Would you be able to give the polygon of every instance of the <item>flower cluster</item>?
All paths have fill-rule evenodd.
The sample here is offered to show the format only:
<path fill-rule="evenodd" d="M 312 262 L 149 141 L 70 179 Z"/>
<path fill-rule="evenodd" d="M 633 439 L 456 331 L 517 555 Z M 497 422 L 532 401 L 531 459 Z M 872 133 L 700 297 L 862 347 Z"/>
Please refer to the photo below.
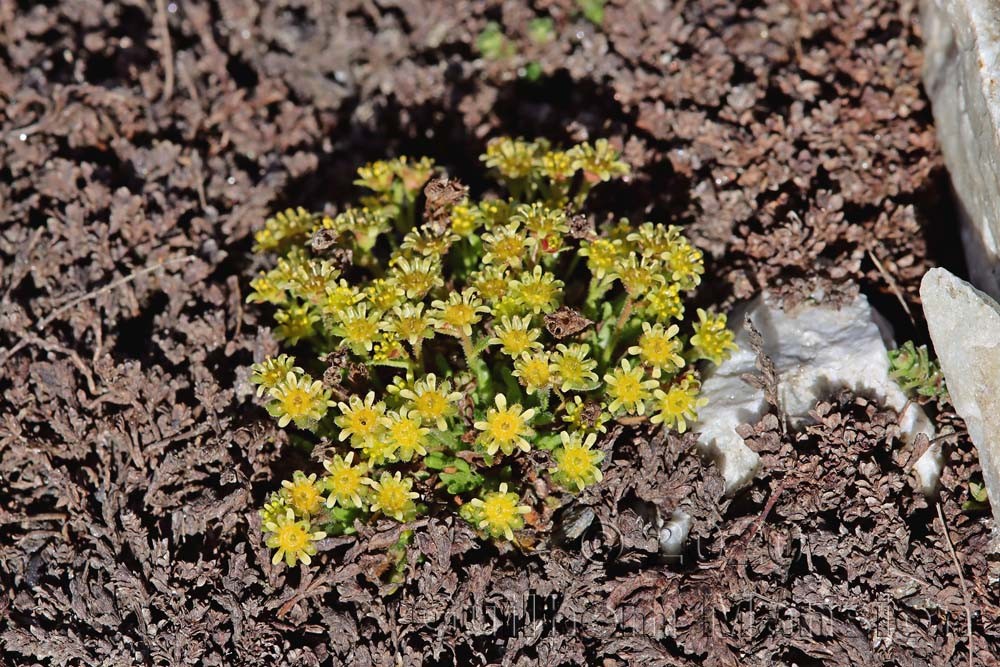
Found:
<path fill-rule="evenodd" d="M 504 138 L 491 141 L 481 159 L 507 189 L 507 198 L 470 199 L 461 187 L 443 207 L 419 196 L 437 172 L 429 160 L 394 159 L 363 166 L 356 183 L 367 191 L 359 206 L 331 216 L 297 210 L 275 216 L 257 235 L 257 248 L 280 253 L 274 267 L 255 278 L 248 301 L 274 305 L 277 337 L 301 352 L 268 358 L 252 367 L 251 378 L 280 426 L 301 429 L 333 446 L 322 477 L 298 472 L 271 497 L 260 514 L 276 561 L 308 563 L 318 539 L 352 530 L 356 520 L 379 516 L 406 522 L 429 507 L 453 506 L 486 537 L 510 540 L 544 508 L 526 480 L 544 476 L 566 493 L 578 493 L 603 479 L 601 437 L 610 422 L 651 423 L 685 432 L 701 407 L 699 362 L 720 363 L 735 346 L 724 317 L 698 309 L 693 324 L 686 324 L 684 296 L 700 284 L 704 268 L 701 252 L 674 226 L 623 221 L 599 231 L 581 224 L 580 208 L 594 186 L 629 173 L 615 149 L 605 139 L 557 150 L 547 142 Z M 540 455 L 551 463 L 543 470 L 529 470 Z"/>

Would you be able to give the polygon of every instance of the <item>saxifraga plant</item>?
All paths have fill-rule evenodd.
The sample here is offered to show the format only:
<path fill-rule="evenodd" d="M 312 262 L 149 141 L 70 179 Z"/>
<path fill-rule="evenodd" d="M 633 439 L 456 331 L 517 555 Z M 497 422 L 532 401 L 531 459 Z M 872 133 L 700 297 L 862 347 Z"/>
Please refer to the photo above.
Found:
<path fill-rule="evenodd" d="M 697 310 L 697 319 L 684 328 L 684 296 L 700 284 L 704 258 L 676 227 L 647 222 L 634 227 L 625 219 L 598 232 L 580 211 L 592 187 L 629 172 L 605 139 L 557 151 L 547 142 L 502 138 L 491 141 L 483 158 L 509 196 L 472 201 L 459 182 L 436 178 L 432 161 L 400 158 L 360 167 L 356 183 L 368 191 L 359 204 L 332 217 L 295 209 L 274 216 L 256 236 L 256 251 L 279 254 L 276 266 L 254 280 L 249 301 L 275 304 L 276 336 L 299 351 L 297 358 L 284 354 L 253 365 L 252 379 L 280 427 L 297 427 L 313 443 L 324 441 L 335 445 L 321 475 L 296 471 L 260 510 L 267 545 L 274 550 L 274 562 L 309 563 L 319 538 L 354 531 L 355 521 L 381 516 L 404 522 L 423 512 L 453 508 L 485 537 L 516 541 L 516 532 L 535 519 L 542 502 L 559 503 L 557 494 L 539 497 L 534 481 L 574 494 L 602 479 L 599 440 L 611 420 L 646 421 L 683 432 L 703 404 L 696 361 L 721 362 L 735 346 L 724 316 Z"/>

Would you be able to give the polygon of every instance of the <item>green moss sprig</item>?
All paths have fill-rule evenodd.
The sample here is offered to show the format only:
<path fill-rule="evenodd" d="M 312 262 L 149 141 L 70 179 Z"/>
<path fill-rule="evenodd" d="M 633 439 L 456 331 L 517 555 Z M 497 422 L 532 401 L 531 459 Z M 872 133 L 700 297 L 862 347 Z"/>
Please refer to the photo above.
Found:
<path fill-rule="evenodd" d="M 898 348 L 889 351 L 890 376 L 897 381 L 905 392 L 920 399 L 947 400 L 947 390 L 944 377 L 942 373 L 938 361 L 930 359 L 929 351 L 925 345 L 916 346 L 912 341 L 908 341 Z"/>

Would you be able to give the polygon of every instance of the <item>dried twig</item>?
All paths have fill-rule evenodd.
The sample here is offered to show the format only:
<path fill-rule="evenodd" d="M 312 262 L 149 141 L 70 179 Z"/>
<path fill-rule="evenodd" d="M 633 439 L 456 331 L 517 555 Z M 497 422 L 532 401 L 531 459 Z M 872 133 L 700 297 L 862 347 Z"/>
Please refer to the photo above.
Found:
<path fill-rule="evenodd" d="M 161 57 L 163 61 L 164 71 L 164 86 L 162 99 L 167 100 L 171 99 L 173 93 L 174 83 L 174 62 L 171 39 L 169 34 L 168 15 L 165 0 L 155 0 L 157 22 L 158 22 L 161 34 Z"/>
<path fill-rule="evenodd" d="M 867 252 L 875 267 L 886 281 L 889 287 L 905 311 L 912 324 L 916 325 L 914 318 L 908 304 L 904 298 L 897 282 L 893 276 L 887 271 L 882 263 L 870 248 L 867 251 Z"/>
<path fill-rule="evenodd" d="M 966 584 L 961 566 L 949 536 L 944 516 L 940 502 L 936 503 L 938 517 L 941 522 L 944 538 L 957 572 L 965 608 L 967 625 L 968 657 L 969 667 L 973 667 L 974 642 L 971 607 Z"/>
<path fill-rule="evenodd" d="M 771 358 L 766 354 L 762 336 L 747 314 L 744 319 L 744 327 L 748 334 L 750 345 L 755 354 L 755 366 L 760 374 L 747 373 L 742 375 L 741 379 L 752 387 L 762 390 L 767 403 L 772 406 L 776 413 L 780 417 L 783 433 L 787 433 L 787 418 L 780 405 L 778 373 Z"/>

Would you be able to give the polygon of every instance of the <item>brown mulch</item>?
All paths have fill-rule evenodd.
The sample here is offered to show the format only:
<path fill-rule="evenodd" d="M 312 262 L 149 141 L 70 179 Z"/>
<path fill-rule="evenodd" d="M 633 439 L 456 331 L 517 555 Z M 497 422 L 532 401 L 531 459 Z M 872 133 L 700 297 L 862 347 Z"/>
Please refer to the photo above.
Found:
<path fill-rule="evenodd" d="M 975 664 L 998 665 L 1000 609 L 996 563 L 985 558 L 990 516 L 961 510 L 978 467 L 965 437 L 951 445 L 940 510 L 915 496 L 904 468 L 914 452 L 893 438 L 893 415 L 846 395 L 817 406 L 817 427 L 783 437 L 773 416 L 747 428 L 748 441 L 764 455 L 764 473 L 751 490 L 732 500 L 720 498 L 718 476 L 690 454 L 690 439 L 620 432 L 606 442 L 610 460 L 604 482 L 559 512 L 556 538 L 521 554 L 482 543 L 462 523 L 434 517 L 416 522 L 402 582 L 386 576 L 399 526 L 378 522 L 357 538 L 332 539 L 313 568 L 272 567 L 259 539 L 256 506 L 290 469 L 312 465 L 253 401 L 246 368 L 276 348 L 264 310 L 242 303 L 256 265 L 249 235 L 275 207 L 338 205 L 352 198 L 352 171 L 359 163 L 392 153 L 429 154 L 475 189 L 483 187 L 478 158 L 488 137 L 505 132 L 567 141 L 607 135 L 622 145 L 636 175 L 599 193 L 592 213 L 682 223 L 712 256 L 701 300 L 724 308 L 766 285 L 854 281 L 896 324 L 900 337 L 921 334 L 898 299 L 918 315 L 918 279 L 932 264 L 960 265 L 946 181 L 920 81 L 916 2 L 887 0 L 608 2 L 600 29 L 577 15 L 575 0 L 429 2 L 423 0 L 70 2 L 0 2 L 0 665 L 622 664 L 968 664 L 970 631 Z M 682 506 L 695 518 L 692 539 L 682 558 L 664 561 L 657 554 L 655 515 Z M 479 60 L 473 43 L 490 20 L 502 22 L 518 53 L 498 61 Z M 526 23 L 542 13 L 554 17 L 555 39 L 541 46 L 528 41 Z M 519 74 L 532 62 L 543 72 L 538 83 Z"/>

